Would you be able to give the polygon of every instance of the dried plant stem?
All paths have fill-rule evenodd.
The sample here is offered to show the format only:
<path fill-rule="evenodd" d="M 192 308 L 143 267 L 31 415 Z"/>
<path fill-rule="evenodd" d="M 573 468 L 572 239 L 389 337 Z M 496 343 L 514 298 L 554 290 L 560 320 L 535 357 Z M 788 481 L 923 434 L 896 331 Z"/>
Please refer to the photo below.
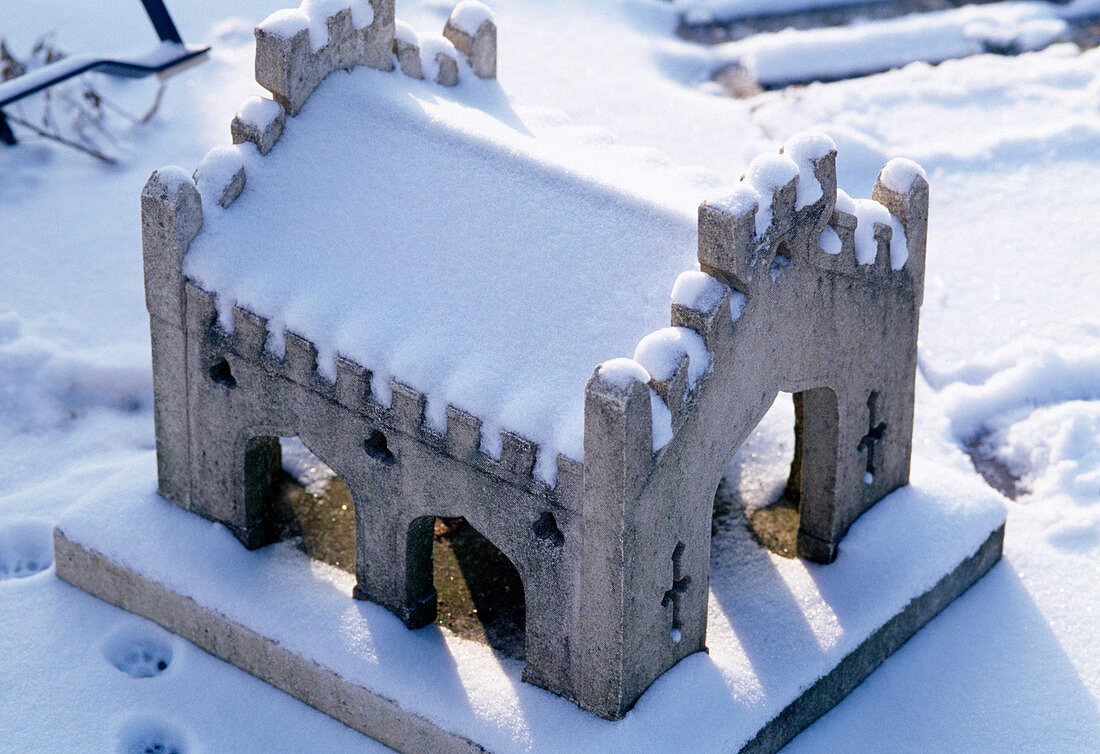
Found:
<path fill-rule="evenodd" d="M 9 113 L 6 114 L 9 121 L 16 123 L 30 130 L 39 136 L 49 139 L 78 150 L 98 159 L 108 164 L 115 164 L 115 159 L 97 150 L 68 139 L 57 134 L 48 132 L 37 126 L 23 119 Z"/>

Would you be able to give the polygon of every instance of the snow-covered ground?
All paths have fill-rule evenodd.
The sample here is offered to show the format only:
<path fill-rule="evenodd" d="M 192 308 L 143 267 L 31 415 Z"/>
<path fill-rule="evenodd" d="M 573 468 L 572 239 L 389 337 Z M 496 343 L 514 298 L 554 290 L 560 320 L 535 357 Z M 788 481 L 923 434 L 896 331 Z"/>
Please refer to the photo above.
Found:
<path fill-rule="evenodd" d="M 1065 39 L 1069 33 L 1068 19 L 1086 11 L 1096 12 L 1095 3 L 1086 8 L 1079 2 L 1068 7 L 1036 2 L 1001 2 L 988 5 L 970 5 L 955 9 L 904 16 L 888 20 L 803 30 L 788 29 L 775 33 L 758 34 L 741 41 L 721 44 L 700 54 L 712 70 L 716 60 L 742 65 L 762 85 L 772 87 L 815 80 L 826 80 L 878 72 L 917 61 L 936 63 L 986 52 L 1021 52 L 1038 50 Z"/>
<path fill-rule="evenodd" d="M 501 87 L 519 106 L 544 109 L 546 122 L 571 125 L 570 151 L 616 141 L 637 156 L 697 172 L 700 182 L 717 186 L 735 181 L 752 159 L 805 128 L 822 128 L 838 143 L 840 186 L 853 196 L 866 196 L 880 166 L 896 154 L 916 159 L 927 170 L 933 193 L 922 329 L 916 444 L 922 454 L 977 477 L 962 448 L 975 441 L 1019 478 L 1024 494 L 1009 506 L 1005 561 L 884 664 L 842 704 L 796 739 L 791 750 L 954 751 L 1090 751 L 1100 738 L 1100 312 L 1099 220 L 1100 184 L 1100 52 L 1060 45 L 1012 58 L 979 55 L 932 66 L 920 62 L 871 78 L 778 91 L 740 102 L 717 96 L 706 74 L 721 55 L 675 38 L 679 9 L 655 0 L 497 0 Z M 214 44 L 211 61 L 170 81 L 158 117 L 143 127 L 114 122 L 119 162 L 109 167 L 62 147 L 28 139 L 17 149 L 0 149 L 0 580 L 0 751 L 139 750 L 156 738 L 180 751 L 372 750 L 372 742 L 245 674 L 58 581 L 49 567 L 51 525 L 79 497 L 149 453 L 153 445 L 147 323 L 142 290 L 138 195 L 151 170 L 166 164 L 196 167 L 209 146 L 228 143 L 228 122 L 247 95 L 261 91 L 252 81 L 252 26 L 287 0 L 247 0 L 231 5 L 205 0 L 172 7 L 185 40 Z M 78 10 L 62 0 L 7 4 L 0 16 L 0 33 L 14 52 L 25 52 L 38 34 L 56 29 L 56 43 L 74 53 L 151 46 L 153 37 L 133 0 L 113 0 Z M 444 2 L 398 0 L 398 15 L 418 29 L 439 31 L 449 9 Z M 100 80 L 100 89 L 139 112 L 152 100 L 154 84 Z M 598 166 L 617 185 L 625 180 L 611 161 Z"/>

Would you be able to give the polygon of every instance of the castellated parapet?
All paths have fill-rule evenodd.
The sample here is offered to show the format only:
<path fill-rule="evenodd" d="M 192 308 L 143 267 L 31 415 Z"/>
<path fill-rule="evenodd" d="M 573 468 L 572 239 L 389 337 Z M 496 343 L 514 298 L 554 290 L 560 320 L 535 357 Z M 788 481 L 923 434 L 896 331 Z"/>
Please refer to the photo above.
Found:
<path fill-rule="evenodd" d="M 370 0 L 369 5 L 361 2 L 359 7 L 344 9 L 325 19 L 311 19 L 305 6 L 276 12 L 256 27 L 256 81 L 269 90 L 290 115 L 296 115 L 310 94 L 328 74 L 338 69 L 349 69 L 357 65 L 364 65 L 381 70 L 392 70 L 391 51 L 394 35 L 394 0 Z M 323 21 L 323 28 L 310 27 L 319 21 Z"/>
<path fill-rule="evenodd" d="M 917 326 L 922 295 L 929 186 L 921 173 L 910 170 L 904 186 L 885 184 L 882 175 L 905 172 L 896 164 L 885 167 L 872 194 L 882 202 L 854 201 L 836 191 L 835 150 L 821 139 L 795 143 L 796 159 L 758 157 L 738 192 L 719 200 L 704 202 L 699 209 L 699 259 L 701 268 L 739 299 L 736 326 L 726 330 L 725 312 L 705 316 L 676 307 L 674 319 L 701 331 L 714 360 L 714 379 L 730 378 L 719 391 L 727 402 L 732 395 L 739 419 L 730 425 L 746 428 L 730 437 L 735 449 L 782 390 L 794 393 L 798 433 L 792 485 L 800 496 L 799 555 L 822 563 L 832 562 L 840 539 L 854 520 L 874 502 L 908 482 L 915 383 Z M 808 192 L 800 182 L 816 183 Z"/>
<path fill-rule="evenodd" d="M 686 656 L 706 649 L 712 499 L 728 462 L 782 390 L 796 394 L 797 442 L 790 486 L 801 495 L 798 554 L 824 564 L 834 559 L 848 526 L 867 508 L 909 479 L 917 331 L 923 277 L 929 187 L 919 169 L 901 161 L 887 165 L 874 188 L 874 201 L 854 201 L 836 190 L 835 148 L 825 136 L 802 136 L 754 162 L 737 190 L 698 208 L 698 269 L 682 273 L 672 292 L 671 325 L 644 338 L 631 359 L 613 359 L 595 367 L 585 389 L 583 463 L 559 455 L 553 487 L 532 474 L 538 445 L 526 438 L 502 432 L 500 458 L 483 453 L 481 421 L 449 405 L 445 433 L 425 423 L 425 397 L 395 378 L 387 404 L 373 393 L 370 368 L 337 356 L 334 381 L 317 371 L 317 347 L 302 333 L 272 332 L 269 321 L 237 306 L 227 321 L 218 319 L 214 295 L 183 275 L 183 257 L 202 224 L 202 197 L 228 205 L 236 197 L 237 163 L 220 157 L 197 173 L 202 189 L 179 168 L 156 171 L 142 193 L 145 276 L 153 346 L 159 491 L 181 507 L 225 525 L 250 549 L 272 541 L 270 477 L 279 464 L 279 437 L 297 436 L 346 483 L 356 509 L 356 597 L 379 603 L 415 629 L 435 620 L 431 543 L 434 517 L 464 517 L 512 561 L 523 582 L 527 613 L 525 678 L 605 718 L 620 719 L 655 679 Z M 391 2 L 374 1 L 372 22 L 359 27 L 350 8 L 327 19 L 328 43 L 313 50 L 310 24 L 265 22 L 257 32 L 257 77 L 292 116 L 326 72 L 359 62 L 379 69 L 424 67 L 419 51 L 411 58 L 415 37 L 395 32 Z M 267 154 L 288 122 L 268 104 L 251 102 L 234 119 L 233 140 Z"/>

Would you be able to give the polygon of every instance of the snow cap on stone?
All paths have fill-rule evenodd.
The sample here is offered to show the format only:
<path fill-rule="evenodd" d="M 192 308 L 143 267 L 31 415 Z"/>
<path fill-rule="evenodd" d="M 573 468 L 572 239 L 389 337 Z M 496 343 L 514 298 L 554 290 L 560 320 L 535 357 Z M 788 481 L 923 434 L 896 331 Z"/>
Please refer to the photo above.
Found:
<path fill-rule="evenodd" d="M 476 0 L 463 0 L 455 6 L 450 15 L 449 22 L 458 29 L 471 36 L 475 35 L 485 21 L 492 21 L 495 25 L 495 19 L 492 10 L 485 4 Z"/>
<path fill-rule="evenodd" d="M 800 178 L 797 191 L 796 209 L 802 209 L 820 200 L 824 194 L 814 170 L 814 161 L 819 160 L 836 150 L 835 142 L 825 133 L 818 131 L 804 131 L 795 135 L 784 144 L 782 152 L 796 163 Z"/>
<path fill-rule="evenodd" d="M 178 191 L 184 185 L 196 186 L 195 181 L 192 174 L 184 168 L 176 165 L 170 165 L 157 169 L 156 172 L 159 182 L 167 188 L 174 191 Z"/>
<path fill-rule="evenodd" d="M 642 338 L 635 349 L 634 358 L 656 381 L 665 381 L 671 379 L 684 356 L 688 356 L 688 389 L 693 388 L 698 380 L 705 372 L 709 365 L 710 357 L 702 337 L 694 331 L 683 327 L 667 327 L 653 332 Z"/>
<path fill-rule="evenodd" d="M 415 30 L 407 23 L 399 19 L 395 19 L 395 40 L 412 45 L 419 46 L 419 37 Z"/>
<path fill-rule="evenodd" d="M 255 95 L 251 95 L 239 109 L 236 116 L 241 122 L 254 127 L 257 131 L 264 132 L 271 124 L 283 111 L 283 107 L 276 101 Z"/>
<path fill-rule="evenodd" d="M 458 52 L 451 41 L 440 35 L 424 35 L 419 38 L 419 47 L 424 78 L 431 81 L 436 81 L 440 72 L 440 63 L 436 55 L 441 53 L 446 57 L 458 61 Z"/>
<path fill-rule="evenodd" d="M 244 156 L 242 145 L 216 146 L 208 151 L 194 174 L 195 183 L 207 206 L 215 203 L 225 207 L 235 199 L 244 186 Z"/>
<path fill-rule="evenodd" d="M 761 193 L 753 186 L 745 181 L 735 187 L 728 195 L 715 199 L 708 199 L 707 203 L 717 209 L 734 216 L 738 216 L 758 209 L 762 202 Z"/>
<path fill-rule="evenodd" d="M 774 218 L 771 202 L 771 194 L 799 177 L 799 167 L 791 157 L 781 154 L 761 154 L 752 160 L 746 173 L 745 182 L 750 184 L 760 193 L 759 209 L 755 221 L 755 231 L 757 236 L 764 236 L 768 231 Z"/>
<path fill-rule="evenodd" d="M 856 208 L 854 200 L 843 190 L 838 188 L 837 191 L 835 209 L 849 215 L 856 215 Z"/>
<path fill-rule="evenodd" d="M 762 193 L 766 193 L 784 186 L 799 175 L 799 167 L 791 157 L 781 154 L 768 154 L 760 154 L 752 160 L 746 173 L 745 180 Z"/>
<path fill-rule="evenodd" d="M 827 224 L 820 234 L 819 245 L 822 251 L 831 255 L 838 255 L 842 252 L 843 245 L 842 241 L 835 229 Z"/>
<path fill-rule="evenodd" d="M 905 232 L 899 220 L 890 213 L 885 206 L 874 200 L 860 199 L 853 202 L 858 223 L 855 232 L 855 245 L 856 257 L 859 264 L 874 264 L 877 253 L 877 241 L 874 236 L 875 224 L 881 224 L 890 227 L 892 231 L 890 246 L 890 262 L 892 269 L 899 270 L 904 266 L 908 256 L 908 250 Z"/>
<path fill-rule="evenodd" d="M 672 303 L 697 311 L 706 312 L 713 310 L 720 300 L 726 287 L 719 281 L 705 272 L 693 270 L 681 272 L 677 278 L 672 289 L 671 296 Z"/>
<path fill-rule="evenodd" d="M 882 169 L 879 176 L 882 185 L 894 192 L 901 194 L 907 194 L 917 177 L 926 178 L 926 173 L 920 165 L 909 159 L 899 157 L 890 160 Z"/>
<path fill-rule="evenodd" d="M 596 373 L 601 382 L 622 390 L 628 390 L 635 381 L 647 385 L 651 376 L 636 360 L 625 358 L 614 358 L 599 365 Z"/>
<path fill-rule="evenodd" d="M 258 24 L 258 28 L 273 36 L 285 39 L 290 39 L 303 30 L 308 30 L 310 26 L 310 19 L 307 13 L 300 8 L 288 8 L 275 11 Z"/>
<path fill-rule="evenodd" d="M 369 0 L 304 0 L 297 8 L 279 10 L 265 18 L 258 26 L 266 33 L 289 40 L 304 29 L 309 30 L 311 51 L 316 52 L 323 48 L 329 42 L 328 19 L 345 10 L 350 10 L 352 24 L 357 30 L 371 25 L 374 20 L 373 8 Z"/>

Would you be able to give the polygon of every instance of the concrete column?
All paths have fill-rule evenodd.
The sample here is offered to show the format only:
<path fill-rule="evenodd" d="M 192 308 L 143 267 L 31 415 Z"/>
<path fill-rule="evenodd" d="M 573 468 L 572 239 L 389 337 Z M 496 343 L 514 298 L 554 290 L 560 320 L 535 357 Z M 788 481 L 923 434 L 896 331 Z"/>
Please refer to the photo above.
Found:
<path fill-rule="evenodd" d="M 146 300 L 150 321 L 154 386 L 154 416 L 156 436 L 159 492 L 166 498 L 186 508 L 190 506 L 190 468 L 187 399 L 187 358 L 182 264 L 184 255 L 203 222 L 201 199 L 192 179 L 182 168 L 169 167 L 153 172 L 141 194 L 143 256 Z"/>
<path fill-rule="evenodd" d="M 651 399 L 645 370 L 632 360 L 616 359 L 599 366 L 586 385 L 584 498 L 583 502 L 584 538 L 575 613 L 574 694 L 580 706 L 610 720 L 620 718 L 633 699 L 626 699 L 627 649 L 627 604 L 633 599 L 627 579 L 630 508 L 640 494 L 652 465 L 652 428 Z"/>

